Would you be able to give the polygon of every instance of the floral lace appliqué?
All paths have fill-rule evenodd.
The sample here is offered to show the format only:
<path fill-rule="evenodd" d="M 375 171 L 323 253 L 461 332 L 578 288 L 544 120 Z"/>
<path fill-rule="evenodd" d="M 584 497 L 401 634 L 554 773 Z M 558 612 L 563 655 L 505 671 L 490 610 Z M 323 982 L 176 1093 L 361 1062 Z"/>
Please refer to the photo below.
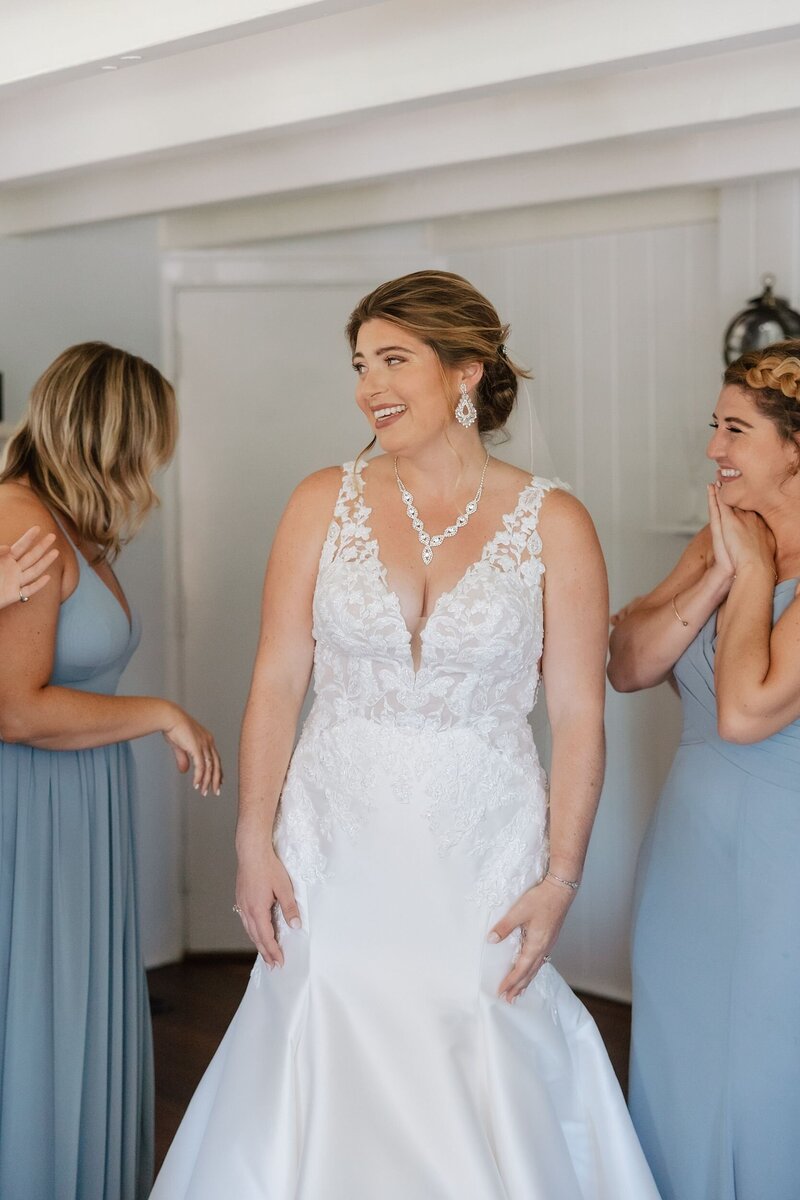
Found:
<path fill-rule="evenodd" d="M 543 497 L 550 489 L 564 485 L 534 477 L 521 493 L 516 507 L 455 587 L 440 597 L 423 631 L 419 669 L 414 671 L 408 634 L 396 596 L 390 591 L 371 529 L 358 471 L 348 463 L 321 555 L 313 608 L 315 702 L 291 762 L 281 801 L 276 843 L 289 871 L 310 883 L 327 877 L 330 841 L 340 835 L 356 839 L 373 806 L 376 779 L 389 780 L 396 801 L 418 807 L 440 854 L 464 854 L 476 861 L 475 898 L 490 906 L 501 904 L 542 876 L 546 861 L 547 781 L 538 759 L 527 718 L 537 700 L 543 639 L 543 566 L 537 525 Z"/>

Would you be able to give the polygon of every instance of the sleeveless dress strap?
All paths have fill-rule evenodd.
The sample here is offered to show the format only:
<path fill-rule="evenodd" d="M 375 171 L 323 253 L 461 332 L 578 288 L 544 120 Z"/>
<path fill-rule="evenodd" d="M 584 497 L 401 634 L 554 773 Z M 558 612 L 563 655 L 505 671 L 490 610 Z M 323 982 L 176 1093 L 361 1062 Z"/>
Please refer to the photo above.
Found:
<path fill-rule="evenodd" d="M 53 508 L 47 506 L 47 510 L 69 544 L 76 552 L 76 554 L 80 554 L 78 548 L 73 539 L 67 531 L 66 527 Z"/>
<path fill-rule="evenodd" d="M 341 483 L 322 553 L 321 567 L 339 557 L 361 558 L 367 548 L 366 523 L 371 511 L 363 501 L 363 487 L 361 474 L 367 463 L 350 461 L 343 464 Z"/>
<path fill-rule="evenodd" d="M 538 523 L 542 502 L 548 491 L 558 488 L 569 490 L 569 486 L 558 480 L 549 480 L 535 475 L 521 493 L 515 510 L 506 521 L 506 527 L 495 548 L 495 553 L 505 558 L 506 562 L 510 559 L 516 567 L 531 559 L 538 560 L 541 552 L 541 541 L 538 531 Z"/>

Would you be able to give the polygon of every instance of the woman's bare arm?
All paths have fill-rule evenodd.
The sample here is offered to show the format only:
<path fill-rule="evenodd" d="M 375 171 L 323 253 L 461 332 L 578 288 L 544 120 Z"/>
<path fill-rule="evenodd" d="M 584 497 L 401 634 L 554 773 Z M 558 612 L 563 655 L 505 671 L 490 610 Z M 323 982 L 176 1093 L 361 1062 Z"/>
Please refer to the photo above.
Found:
<path fill-rule="evenodd" d="M 555 492 L 546 499 L 540 520 L 545 568 L 545 636 L 542 670 L 552 741 L 550 780 L 550 867 L 559 877 L 579 881 L 603 781 L 605 753 L 604 724 L 606 641 L 608 625 L 608 588 L 604 559 L 591 518 L 581 504 L 565 492 Z"/>
<path fill-rule="evenodd" d="M 713 493 L 712 498 L 712 533 L 735 563 L 736 574 L 725 607 L 715 651 L 715 684 L 719 736 L 729 741 L 745 743 L 759 742 L 800 718 L 800 591 L 772 628 L 775 577 L 774 538 L 762 518 L 755 513 L 731 509 Z"/>
<path fill-rule="evenodd" d="M 160 698 L 107 696 L 51 684 L 65 564 L 63 552 L 50 566 L 51 584 L 25 603 L 15 603 L 0 613 L 0 740 L 51 750 L 77 750 L 98 747 L 162 731 L 171 745 L 181 770 L 188 770 L 189 758 L 193 759 L 195 788 L 220 790 L 221 776 L 217 752 L 210 734 L 190 718 L 179 706 Z M 0 542 L 11 544 L 34 523 L 63 542 L 63 536 L 44 505 L 28 489 L 16 488 L 0 497 Z"/>
<path fill-rule="evenodd" d="M 308 478 L 296 489 L 280 522 L 270 554 L 264 583 L 259 641 L 240 743 L 240 791 L 236 843 L 238 861 L 237 902 L 245 928 L 267 964 L 281 966 L 284 956 L 275 936 L 271 913 L 276 898 L 288 923 L 300 921 L 290 879 L 274 853 L 272 838 L 277 806 L 292 751 L 296 727 L 313 666 L 312 603 L 320 555 L 341 481 L 341 469 L 331 467 Z"/>
<path fill-rule="evenodd" d="M 575 893 L 563 880 L 579 882 L 603 780 L 605 751 L 604 732 L 605 667 L 608 620 L 608 596 L 605 564 L 592 521 L 583 506 L 566 492 L 549 493 L 542 507 L 540 522 L 545 568 L 543 677 L 552 737 L 550 793 L 550 874 L 539 884 L 525 892 L 489 935 L 504 938 L 518 925 L 526 931 L 520 955 L 499 989 L 511 1001 L 528 985 L 555 943 Z"/>
<path fill-rule="evenodd" d="M 622 615 L 612 631 L 610 641 L 611 656 L 608 666 L 608 677 L 615 690 L 627 692 L 653 687 L 669 679 L 675 664 L 711 615 L 725 599 L 732 580 L 732 573 L 726 564 L 716 562 L 712 553 L 710 533 L 707 526 L 694 537 L 669 575 L 648 594 Z M 681 618 L 676 617 L 673 599 Z"/>

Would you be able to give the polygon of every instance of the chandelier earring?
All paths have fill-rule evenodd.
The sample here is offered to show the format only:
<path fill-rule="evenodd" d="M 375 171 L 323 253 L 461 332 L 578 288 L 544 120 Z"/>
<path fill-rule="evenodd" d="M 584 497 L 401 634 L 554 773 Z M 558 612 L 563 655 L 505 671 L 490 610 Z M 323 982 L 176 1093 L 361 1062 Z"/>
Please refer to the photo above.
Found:
<path fill-rule="evenodd" d="M 466 383 L 462 381 L 460 385 L 460 398 L 455 411 L 455 416 L 458 421 L 463 427 L 468 428 L 476 421 L 478 415 L 476 407 L 470 397 Z"/>

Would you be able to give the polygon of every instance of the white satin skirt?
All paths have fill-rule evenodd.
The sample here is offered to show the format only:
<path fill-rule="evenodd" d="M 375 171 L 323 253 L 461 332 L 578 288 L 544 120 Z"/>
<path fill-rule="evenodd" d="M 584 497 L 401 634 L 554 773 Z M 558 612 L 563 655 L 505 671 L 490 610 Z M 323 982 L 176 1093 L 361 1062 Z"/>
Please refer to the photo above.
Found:
<path fill-rule="evenodd" d="M 329 875 L 321 882 L 295 885 L 304 927 L 296 931 L 280 926 L 286 965 L 271 971 L 257 959 L 245 996 L 187 1111 L 152 1193 L 152 1200 L 659 1200 L 601 1038 L 591 1017 L 549 963 L 513 1006 L 499 999 L 496 992 L 517 948 L 513 938 L 493 946 L 485 938 L 502 910 L 489 911 L 471 899 L 478 865 L 468 854 L 440 854 L 415 803 L 377 795 L 357 839 L 342 832 L 332 842 Z"/>

